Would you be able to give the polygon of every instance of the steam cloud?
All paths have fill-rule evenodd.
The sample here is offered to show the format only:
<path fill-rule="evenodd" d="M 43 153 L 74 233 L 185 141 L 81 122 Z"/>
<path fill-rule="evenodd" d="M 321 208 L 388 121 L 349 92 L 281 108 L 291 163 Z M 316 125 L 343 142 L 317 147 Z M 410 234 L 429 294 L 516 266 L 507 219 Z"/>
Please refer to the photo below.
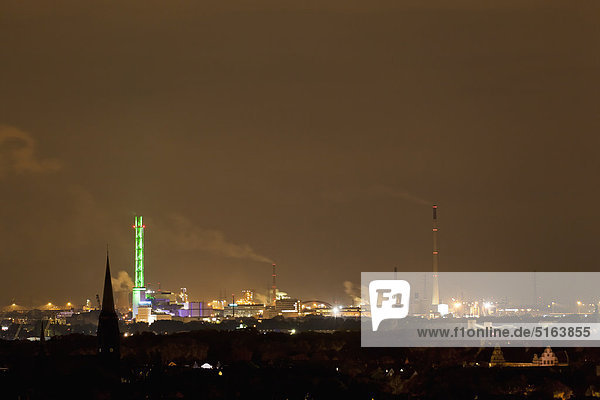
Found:
<path fill-rule="evenodd" d="M 3 176 L 10 172 L 21 173 L 45 173 L 54 172 L 60 169 L 61 165 L 57 160 L 51 159 L 38 159 L 35 153 L 36 141 L 27 133 L 13 127 L 0 125 L 0 176 Z"/>
<path fill-rule="evenodd" d="M 269 304 L 270 300 L 270 299 L 266 297 L 268 296 L 258 293 L 255 292 L 254 295 L 255 300 L 259 303 L 266 304 L 264 305 Z"/>
<path fill-rule="evenodd" d="M 133 289 L 134 285 L 133 281 L 129 275 L 126 271 L 119 271 L 116 278 L 112 276 L 112 283 L 113 287 L 116 292 L 129 292 Z"/>
<path fill-rule="evenodd" d="M 232 258 L 243 259 L 247 259 L 260 262 L 273 263 L 271 259 L 255 252 L 253 248 L 247 244 L 236 244 L 229 242 L 221 231 L 200 228 L 194 225 L 188 220 L 181 216 L 173 216 L 173 227 L 169 231 L 168 237 L 171 242 L 171 245 L 182 250 L 191 251 L 205 251 L 221 255 Z"/>
<path fill-rule="evenodd" d="M 360 296 L 360 287 L 355 285 L 350 281 L 344 281 L 343 284 L 345 293 L 352 298 L 353 303 L 355 303 L 352 305 L 357 305 L 361 304 L 362 300 Z"/>

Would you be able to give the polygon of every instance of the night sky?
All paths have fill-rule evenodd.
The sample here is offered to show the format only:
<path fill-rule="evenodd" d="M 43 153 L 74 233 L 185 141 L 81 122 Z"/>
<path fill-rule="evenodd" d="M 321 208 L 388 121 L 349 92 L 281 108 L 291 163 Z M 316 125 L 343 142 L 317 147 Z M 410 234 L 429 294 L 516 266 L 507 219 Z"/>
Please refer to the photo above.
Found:
<path fill-rule="evenodd" d="M 270 284 L 271 260 L 279 265 L 279 287 L 293 296 L 347 302 L 344 281 L 359 283 L 361 271 L 419 271 L 431 268 L 431 203 L 439 204 L 441 271 L 592 271 L 598 269 L 600 102 L 600 2 L 547 1 L 415 1 L 150 1 L 108 2 L 4 0 L 0 7 L 0 306 L 14 300 L 25 305 L 82 301 L 101 292 L 106 244 L 110 246 L 112 270 L 133 273 L 133 217 L 137 212 L 146 218 L 146 281 L 172 289 L 187 287 L 193 299 L 202 300 L 248 288 L 264 293 Z"/>

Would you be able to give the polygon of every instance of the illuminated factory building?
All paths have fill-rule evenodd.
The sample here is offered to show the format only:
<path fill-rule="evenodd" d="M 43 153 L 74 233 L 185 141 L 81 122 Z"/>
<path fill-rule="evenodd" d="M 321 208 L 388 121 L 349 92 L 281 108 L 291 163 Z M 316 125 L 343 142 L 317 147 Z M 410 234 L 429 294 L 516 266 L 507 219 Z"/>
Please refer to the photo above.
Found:
<path fill-rule="evenodd" d="M 254 291 L 252 290 L 244 289 L 246 290 L 242 290 L 242 298 L 235 302 L 239 305 L 253 305 L 255 304 L 254 297 Z"/>

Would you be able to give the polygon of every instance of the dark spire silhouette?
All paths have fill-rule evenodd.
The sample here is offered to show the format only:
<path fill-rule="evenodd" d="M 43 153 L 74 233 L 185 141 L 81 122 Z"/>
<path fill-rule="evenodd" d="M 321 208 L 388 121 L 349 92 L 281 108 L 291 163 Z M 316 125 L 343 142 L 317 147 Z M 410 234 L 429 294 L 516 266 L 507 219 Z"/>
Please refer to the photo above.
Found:
<path fill-rule="evenodd" d="M 111 313 L 116 315 L 114 304 L 111 273 L 110 274 L 109 255 L 107 250 L 106 267 L 105 278 L 102 304 L 101 313 Z"/>
<path fill-rule="evenodd" d="M 99 354 L 103 359 L 116 361 L 118 363 L 120 356 L 120 336 L 118 324 L 118 318 L 115 310 L 110 269 L 109 256 L 107 250 L 106 268 L 102 306 L 99 319 L 97 334 L 99 343 Z"/>

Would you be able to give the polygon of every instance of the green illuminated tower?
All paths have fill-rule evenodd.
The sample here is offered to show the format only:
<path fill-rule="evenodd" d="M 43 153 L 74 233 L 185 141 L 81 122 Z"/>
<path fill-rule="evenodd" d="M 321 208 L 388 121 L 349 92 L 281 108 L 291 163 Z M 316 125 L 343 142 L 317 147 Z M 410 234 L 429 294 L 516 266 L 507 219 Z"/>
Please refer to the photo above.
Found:
<path fill-rule="evenodd" d="M 133 318 L 137 317 L 140 301 L 143 301 L 145 296 L 144 263 L 144 232 L 145 226 L 143 222 L 142 216 L 135 216 L 135 221 L 133 226 L 135 234 L 135 264 L 134 269 L 135 277 L 132 300 L 132 308 Z"/>

